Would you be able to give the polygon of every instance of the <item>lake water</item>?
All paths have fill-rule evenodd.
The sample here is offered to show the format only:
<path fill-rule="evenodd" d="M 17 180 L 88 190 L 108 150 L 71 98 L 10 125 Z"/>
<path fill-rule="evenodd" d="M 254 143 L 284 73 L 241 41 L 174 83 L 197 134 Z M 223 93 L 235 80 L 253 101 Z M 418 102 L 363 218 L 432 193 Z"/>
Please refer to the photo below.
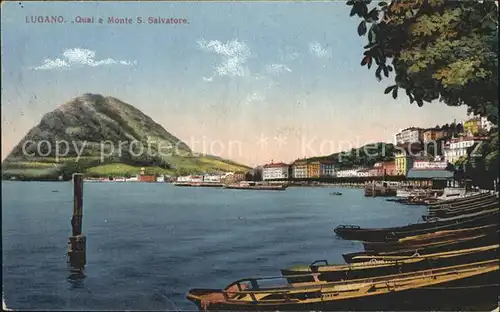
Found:
<path fill-rule="evenodd" d="M 190 288 L 220 288 L 237 279 L 253 276 L 278 276 L 282 267 L 324 259 L 330 262 L 344 263 L 340 254 L 362 250 L 362 244 L 338 239 L 334 236 L 333 229 L 337 224 L 355 224 L 371 227 L 404 225 L 418 220 L 426 209 L 420 206 L 407 206 L 387 201 L 383 198 L 364 198 L 362 189 L 318 188 L 288 188 L 285 192 L 269 191 L 254 191 L 176 187 L 170 184 L 126 183 L 85 183 L 84 188 L 84 208 L 83 231 L 87 238 L 87 264 L 83 276 L 76 277 L 70 273 L 66 263 L 67 241 L 71 234 L 72 200 L 72 182 L 2 182 L 3 293 L 8 307 L 16 309 L 57 310 L 79 309 L 120 310 L 196 310 L 195 306 L 184 298 Z M 328 196 L 333 191 L 341 191 L 343 196 Z"/>

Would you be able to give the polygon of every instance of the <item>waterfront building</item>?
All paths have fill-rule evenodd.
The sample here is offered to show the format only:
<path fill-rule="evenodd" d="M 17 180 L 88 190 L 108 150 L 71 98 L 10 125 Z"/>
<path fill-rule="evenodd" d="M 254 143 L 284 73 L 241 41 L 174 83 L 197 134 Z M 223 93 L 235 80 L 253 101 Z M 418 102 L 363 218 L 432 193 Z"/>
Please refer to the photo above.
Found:
<path fill-rule="evenodd" d="M 453 181 L 454 175 L 453 171 L 448 171 L 444 169 L 437 168 L 433 168 L 421 169 L 413 168 L 408 172 L 407 179 L 413 181 L 412 184 L 421 187 L 428 187 L 434 189 L 443 189 Z"/>
<path fill-rule="evenodd" d="M 342 170 L 337 170 L 336 172 L 336 176 L 339 177 L 356 177 L 357 175 L 357 169 L 346 169 Z"/>
<path fill-rule="evenodd" d="M 191 175 L 190 178 L 190 182 L 193 183 L 202 183 L 203 181 L 203 176 L 201 175 Z"/>
<path fill-rule="evenodd" d="M 391 161 L 386 161 L 382 163 L 384 171 L 386 176 L 396 176 L 396 174 L 395 161 L 393 160 Z"/>
<path fill-rule="evenodd" d="M 308 162 L 307 167 L 307 178 L 318 178 L 320 175 L 320 170 L 321 166 L 319 161 L 311 161 L 313 162 Z"/>
<path fill-rule="evenodd" d="M 329 177 L 334 177 L 335 175 L 335 166 L 333 161 L 320 161 L 320 176 Z"/>
<path fill-rule="evenodd" d="M 407 161 L 411 159 L 410 158 L 405 152 L 406 151 L 397 151 L 395 154 L 395 171 L 396 175 L 406 175 L 407 171 Z"/>
<path fill-rule="evenodd" d="M 336 173 L 336 177 L 368 177 L 370 173 L 369 169 L 365 168 L 354 168 L 356 169 L 351 169 L 337 170 Z"/>
<path fill-rule="evenodd" d="M 491 131 L 492 128 L 496 126 L 485 117 L 481 117 L 481 129 L 485 130 L 487 132 Z"/>
<path fill-rule="evenodd" d="M 395 171 L 396 175 L 402 175 L 406 176 L 408 172 L 413 165 L 413 157 L 410 155 L 406 155 L 408 154 L 404 151 L 398 151 L 395 156 Z"/>
<path fill-rule="evenodd" d="M 366 168 L 361 168 L 363 169 L 358 169 L 356 172 L 356 176 L 359 177 L 369 177 L 370 171 L 370 170 Z"/>
<path fill-rule="evenodd" d="M 424 129 L 415 127 L 411 127 L 409 128 L 403 129 L 395 135 L 395 141 L 397 145 L 404 144 L 406 144 L 416 142 L 421 142 L 423 138 L 423 135 Z"/>
<path fill-rule="evenodd" d="M 139 182 L 156 182 L 157 180 L 155 175 L 139 175 Z"/>
<path fill-rule="evenodd" d="M 393 161 L 386 161 L 384 162 L 379 162 L 375 163 L 373 167 L 369 171 L 369 176 L 376 177 L 391 176 L 395 176 L 395 162 Z"/>
<path fill-rule="evenodd" d="M 289 179 L 289 165 L 279 162 L 281 163 L 275 163 L 267 164 L 263 166 L 263 180 L 285 179 Z"/>
<path fill-rule="evenodd" d="M 434 128 L 431 128 L 424 130 L 422 135 L 423 137 L 423 142 L 426 143 L 438 140 L 448 136 L 448 131 L 442 130 L 444 129 Z"/>
<path fill-rule="evenodd" d="M 406 143 L 408 144 L 397 145 L 395 153 L 395 175 L 402 175 L 406 176 L 408 172 L 413 166 L 413 161 L 415 157 L 420 155 L 422 151 L 422 145 L 416 142 Z"/>
<path fill-rule="evenodd" d="M 413 164 L 413 168 L 411 169 L 424 170 L 432 169 L 439 170 L 444 170 L 447 166 L 447 162 L 445 161 L 440 161 L 420 160 L 415 160 Z"/>
<path fill-rule="evenodd" d="M 221 183 L 221 176 L 219 175 L 204 175 L 203 178 L 203 182 L 212 183 Z"/>
<path fill-rule="evenodd" d="M 481 128 L 481 118 L 479 117 L 475 117 L 468 120 L 464 123 L 464 131 L 467 136 L 473 136 L 477 134 Z"/>
<path fill-rule="evenodd" d="M 247 180 L 246 179 L 246 172 L 240 171 L 238 171 L 234 173 L 233 176 L 234 181 L 238 182 L 243 181 Z"/>
<path fill-rule="evenodd" d="M 139 181 L 139 177 L 137 176 L 133 177 L 127 178 L 124 180 L 127 182 L 137 182 Z"/>
<path fill-rule="evenodd" d="M 292 177 L 300 179 L 307 178 L 307 161 L 305 160 L 296 160 L 292 165 Z"/>
<path fill-rule="evenodd" d="M 179 182 L 191 182 L 191 176 L 181 176 L 177 177 L 176 181 Z"/>
<path fill-rule="evenodd" d="M 220 179 L 220 183 L 228 184 L 232 184 L 247 180 L 246 179 L 246 173 L 241 171 L 237 171 L 239 172 L 232 172 L 224 174 Z"/>
<path fill-rule="evenodd" d="M 451 141 L 446 142 L 444 150 L 444 155 L 445 161 L 450 163 L 454 163 L 462 157 L 466 157 L 470 155 L 470 154 L 479 143 L 485 140 L 484 138 L 480 137 L 459 137 L 461 138 L 456 138 L 449 140 Z"/>
<path fill-rule="evenodd" d="M 382 162 L 378 162 L 374 164 L 373 168 L 369 169 L 369 176 L 373 177 L 377 177 L 385 175 L 384 174 L 384 169 L 383 164 Z"/>

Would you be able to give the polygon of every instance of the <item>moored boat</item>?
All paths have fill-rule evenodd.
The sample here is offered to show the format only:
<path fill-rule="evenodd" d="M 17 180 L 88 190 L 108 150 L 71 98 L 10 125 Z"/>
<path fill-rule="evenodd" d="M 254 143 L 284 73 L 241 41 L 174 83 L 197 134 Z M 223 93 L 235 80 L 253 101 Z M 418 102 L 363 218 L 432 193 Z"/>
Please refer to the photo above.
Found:
<path fill-rule="evenodd" d="M 460 307 L 467 301 L 472 300 L 497 300 L 494 292 L 498 286 L 498 276 L 499 264 L 498 259 L 407 273 L 344 281 L 332 282 L 317 281 L 302 283 L 286 283 L 286 277 L 254 278 L 241 279 L 232 283 L 223 289 L 191 289 L 186 298 L 196 304 L 200 310 L 269 310 L 273 311 L 294 310 L 320 310 L 324 311 L 341 310 L 364 310 L 437 309 L 441 309 L 445 306 L 450 307 L 448 296 L 467 293 L 469 295 L 453 296 L 453 305 Z M 462 287 L 466 283 L 467 285 L 485 283 L 490 286 L 479 289 L 472 287 Z M 282 281 L 278 286 L 265 286 L 266 282 L 274 281 Z M 475 297 L 470 295 L 478 293 Z"/>
<path fill-rule="evenodd" d="M 402 238 L 396 241 L 386 242 L 364 242 L 363 244 L 365 251 L 383 251 L 411 249 L 426 248 L 431 246 L 448 242 L 457 242 L 469 238 L 485 234 L 495 234 L 498 230 L 498 224 L 491 224 L 477 227 L 451 230 L 447 230 L 412 236 Z"/>
<path fill-rule="evenodd" d="M 437 218 L 431 221 L 423 223 L 416 223 L 405 226 L 384 228 L 364 228 L 354 225 L 339 225 L 334 230 L 335 234 L 343 239 L 376 242 L 393 241 L 405 237 L 416 235 L 429 233 L 442 230 L 447 230 L 473 227 L 490 224 L 498 223 L 498 218 L 499 208 L 495 208 L 471 214 L 466 214 L 451 218 Z"/>
<path fill-rule="evenodd" d="M 309 265 L 298 265 L 280 270 L 282 275 L 286 277 L 289 283 L 306 282 L 312 282 L 317 277 L 304 274 L 319 273 L 317 279 L 321 281 L 326 281 L 330 282 L 351 279 L 364 278 L 415 271 L 418 270 L 428 269 L 488 260 L 493 259 L 498 256 L 499 244 L 495 244 L 487 246 L 445 252 L 441 252 L 425 255 L 415 254 L 411 256 L 377 256 L 365 257 L 365 261 L 347 264 L 339 264 L 331 265 L 325 260 L 315 261 Z"/>
<path fill-rule="evenodd" d="M 475 213 L 487 210 L 498 207 L 498 201 L 490 201 L 492 202 L 487 202 L 476 205 L 472 205 L 468 207 L 464 207 L 463 209 L 458 209 L 452 210 L 444 209 L 437 212 L 431 212 L 427 215 L 423 215 L 422 218 L 425 221 L 431 220 L 435 218 L 447 218 L 456 217 L 467 214 Z"/>
<path fill-rule="evenodd" d="M 366 258 L 372 256 L 401 256 L 424 255 L 442 252 L 472 248 L 486 246 L 493 244 L 498 243 L 498 232 L 491 234 L 483 234 L 470 237 L 449 240 L 444 242 L 430 244 L 426 246 L 412 247 L 405 249 L 382 251 L 365 251 L 342 254 L 342 256 L 346 263 L 353 263 L 366 261 Z"/>
<path fill-rule="evenodd" d="M 429 205 L 429 209 L 440 208 L 443 206 L 447 206 L 460 205 L 466 203 L 468 203 L 480 200 L 487 197 L 496 196 L 496 195 L 489 192 L 482 192 L 473 194 L 461 197 L 452 199 L 447 199 L 439 200 Z"/>

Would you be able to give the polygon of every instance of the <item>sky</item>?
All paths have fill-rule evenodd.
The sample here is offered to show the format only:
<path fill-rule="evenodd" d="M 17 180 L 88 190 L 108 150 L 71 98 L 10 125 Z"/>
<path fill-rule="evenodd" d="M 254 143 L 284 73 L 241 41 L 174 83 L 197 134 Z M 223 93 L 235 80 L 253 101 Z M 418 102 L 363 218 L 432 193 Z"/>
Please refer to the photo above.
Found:
<path fill-rule="evenodd" d="M 449 107 L 441 103 L 426 103 L 423 108 L 411 103 L 402 95 L 396 100 L 382 92 L 392 83 L 392 79 L 377 81 L 372 70 L 359 66 L 367 38 L 357 36 L 358 17 L 349 17 L 349 7 L 342 1 L 329 2 L 239 2 L 121 2 L 3 2 L 1 11 L 2 67 L 2 159 L 46 113 L 84 93 L 95 93 L 117 98 L 138 108 L 197 152 L 210 153 L 252 166 L 281 161 L 290 162 L 298 158 L 325 155 L 378 141 L 393 142 L 396 131 L 411 126 L 428 127 L 467 119 L 466 107 Z M 177 18 L 183 24 L 149 24 L 149 17 L 159 19 Z M 108 24 L 108 17 L 133 19 L 131 24 Z M 36 19 L 60 15 L 61 23 L 38 23 Z M 84 17 L 94 17 L 94 23 L 77 23 Z M 139 16 L 143 23 L 136 23 Z"/>

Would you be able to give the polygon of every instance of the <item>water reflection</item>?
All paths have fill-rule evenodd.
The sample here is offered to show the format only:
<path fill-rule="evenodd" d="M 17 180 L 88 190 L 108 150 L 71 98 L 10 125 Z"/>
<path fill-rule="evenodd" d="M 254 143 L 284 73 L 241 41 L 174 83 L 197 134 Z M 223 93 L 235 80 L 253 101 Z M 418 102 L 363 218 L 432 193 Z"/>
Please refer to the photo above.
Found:
<path fill-rule="evenodd" d="M 69 266 L 69 273 L 70 273 L 67 279 L 70 284 L 72 289 L 76 289 L 85 287 L 84 286 L 84 280 L 86 277 L 84 273 L 83 269 L 76 268 Z"/>

